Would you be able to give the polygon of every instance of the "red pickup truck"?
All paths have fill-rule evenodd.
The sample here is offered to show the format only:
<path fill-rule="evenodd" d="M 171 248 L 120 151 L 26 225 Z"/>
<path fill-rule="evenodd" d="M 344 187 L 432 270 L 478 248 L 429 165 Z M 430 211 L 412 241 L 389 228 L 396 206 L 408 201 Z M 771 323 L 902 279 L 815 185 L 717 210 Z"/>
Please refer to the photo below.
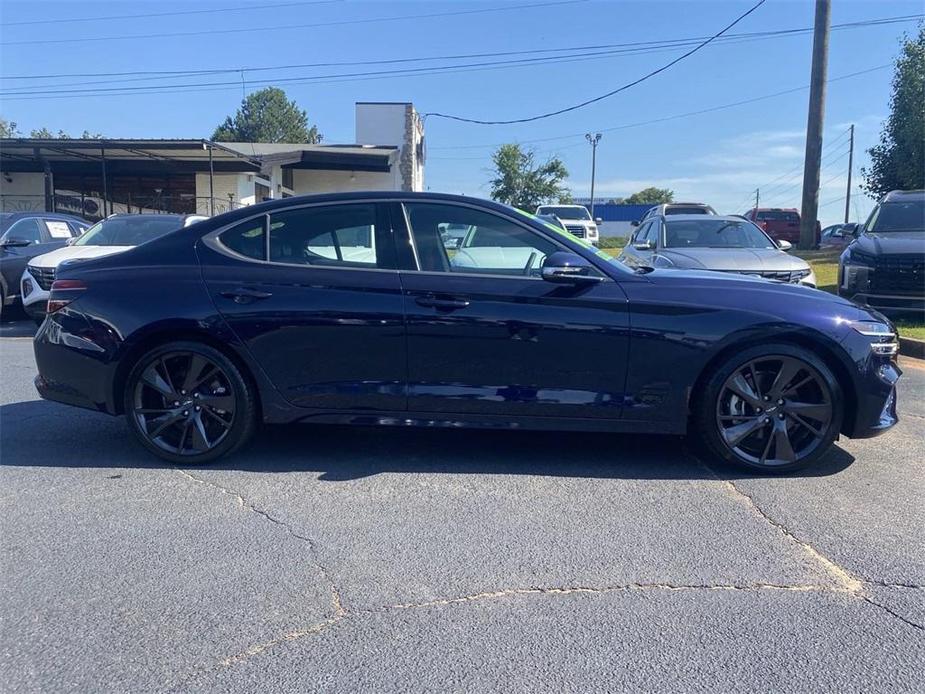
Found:
<path fill-rule="evenodd" d="M 782 208 L 753 208 L 742 215 L 760 227 L 775 240 L 785 240 L 796 246 L 800 239 L 800 214 L 795 208 L 786 209 Z M 817 219 L 814 246 L 818 247 L 821 237 L 821 226 Z"/>

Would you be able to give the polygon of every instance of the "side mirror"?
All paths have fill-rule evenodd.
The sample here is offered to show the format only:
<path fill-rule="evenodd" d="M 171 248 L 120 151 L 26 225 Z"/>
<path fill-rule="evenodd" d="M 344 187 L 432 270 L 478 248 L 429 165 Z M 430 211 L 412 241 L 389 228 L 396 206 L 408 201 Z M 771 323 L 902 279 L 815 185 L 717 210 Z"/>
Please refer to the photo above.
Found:
<path fill-rule="evenodd" d="M 647 240 L 645 241 L 637 242 L 632 245 L 637 250 L 646 251 L 653 250 L 654 246 L 651 241 Z"/>
<path fill-rule="evenodd" d="M 860 234 L 861 228 L 859 224 L 855 223 L 847 223 L 842 226 L 841 231 L 841 236 L 852 235 L 850 236 L 856 237 Z"/>
<path fill-rule="evenodd" d="M 631 226 L 636 227 L 638 227 L 640 224 L 640 220 L 632 220 L 631 222 Z"/>
<path fill-rule="evenodd" d="M 789 241 L 785 240 L 779 240 L 776 242 L 779 249 L 785 252 L 792 250 L 792 245 Z"/>
<path fill-rule="evenodd" d="M 24 247 L 29 246 L 31 242 L 27 239 L 19 238 L 13 238 L 5 239 L 0 245 L 1 246 L 6 248 L 9 247 Z"/>
<path fill-rule="evenodd" d="M 564 284 L 579 285 L 594 284 L 602 282 L 604 278 L 600 276 L 592 264 L 584 258 L 576 254 L 563 251 L 558 251 L 546 257 L 542 265 L 541 272 L 542 279 L 549 282 Z"/>
<path fill-rule="evenodd" d="M 66 244 L 68 246 L 74 245 L 74 244 L 78 239 L 80 237 L 72 237 L 67 239 Z"/>
<path fill-rule="evenodd" d="M 596 224 L 601 224 L 603 221 L 603 219 L 599 217 L 597 217 L 593 219 Z"/>

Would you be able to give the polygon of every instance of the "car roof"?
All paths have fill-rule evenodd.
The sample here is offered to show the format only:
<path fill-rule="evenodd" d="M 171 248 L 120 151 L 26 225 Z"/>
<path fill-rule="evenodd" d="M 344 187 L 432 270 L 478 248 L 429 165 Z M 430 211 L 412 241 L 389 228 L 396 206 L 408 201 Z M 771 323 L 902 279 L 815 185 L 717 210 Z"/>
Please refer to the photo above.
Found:
<path fill-rule="evenodd" d="M 300 205 L 317 204 L 328 202 L 339 202 L 379 200 L 402 200 L 424 202 L 452 202 L 476 205 L 483 208 L 492 209 L 504 214 L 510 214 L 514 208 L 510 206 L 487 199 L 478 197 L 436 192 L 384 191 L 371 190 L 367 191 L 327 193 L 288 197 L 270 200 L 243 207 L 211 217 L 207 220 L 197 223 L 197 227 L 201 225 L 207 225 L 211 228 L 216 228 L 261 214 Z M 521 211 L 528 215 L 532 212 Z"/>
<path fill-rule="evenodd" d="M 674 215 L 663 216 L 666 221 L 712 221 L 719 220 L 737 222 L 749 221 L 737 215 L 714 215 L 692 214 L 676 214 Z"/>
<path fill-rule="evenodd" d="M 910 190 L 906 191 L 900 190 L 890 191 L 883 199 L 883 202 L 912 201 L 925 200 L 925 190 Z"/>
<path fill-rule="evenodd" d="M 116 213 L 111 215 L 110 215 L 103 220 L 115 218 L 151 218 L 153 217 L 167 219 L 176 219 L 178 220 L 193 216 L 202 216 L 198 215 L 175 213 L 147 213 L 143 214 L 139 213 Z"/>
<path fill-rule="evenodd" d="M 25 212 L 3 212 L 4 219 L 18 219 L 30 217 L 35 217 L 51 219 L 56 219 L 81 222 L 85 224 L 90 224 L 87 221 L 75 215 L 61 213 L 38 211 L 27 211 Z"/>

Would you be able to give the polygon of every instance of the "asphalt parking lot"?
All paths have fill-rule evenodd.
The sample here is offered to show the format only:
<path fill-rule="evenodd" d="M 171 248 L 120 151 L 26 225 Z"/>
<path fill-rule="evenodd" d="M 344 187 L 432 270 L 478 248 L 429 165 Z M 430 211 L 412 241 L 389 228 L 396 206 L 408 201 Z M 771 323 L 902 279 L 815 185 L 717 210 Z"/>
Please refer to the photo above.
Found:
<path fill-rule="evenodd" d="M 35 371 L 28 323 L 0 325 L 0 631 L 0 689 L 7 691 L 550 691 L 922 691 L 925 656 L 925 368 L 905 361 L 900 396 L 901 423 L 885 437 L 841 443 L 820 468 L 781 479 L 755 477 L 694 458 L 679 439 L 641 436 L 297 427 L 267 429 L 247 451 L 207 469 L 177 469 L 148 456 L 131 438 L 123 420 L 38 400 L 31 382 Z"/>

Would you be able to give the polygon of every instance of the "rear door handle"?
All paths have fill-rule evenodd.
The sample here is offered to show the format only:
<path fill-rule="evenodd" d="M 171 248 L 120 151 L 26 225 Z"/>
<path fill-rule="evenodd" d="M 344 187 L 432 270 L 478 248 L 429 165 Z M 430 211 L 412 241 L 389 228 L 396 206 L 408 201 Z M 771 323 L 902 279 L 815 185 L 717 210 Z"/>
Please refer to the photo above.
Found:
<path fill-rule="evenodd" d="M 234 289 L 220 292 L 220 296 L 234 300 L 237 303 L 242 304 L 251 303 L 255 301 L 270 298 L 272 293 L 254 289 L 247 287 L 241 287 Z"/>
<path fill-rule="evenodd" d="M 415 302 L 420 306 L 425 307 L 431 307 L 446 310 L 454 310 L 468 307 L 471 304 L 469 300 L 445 296 L 439 296 L 431 294 L 415 298 Z"/>

